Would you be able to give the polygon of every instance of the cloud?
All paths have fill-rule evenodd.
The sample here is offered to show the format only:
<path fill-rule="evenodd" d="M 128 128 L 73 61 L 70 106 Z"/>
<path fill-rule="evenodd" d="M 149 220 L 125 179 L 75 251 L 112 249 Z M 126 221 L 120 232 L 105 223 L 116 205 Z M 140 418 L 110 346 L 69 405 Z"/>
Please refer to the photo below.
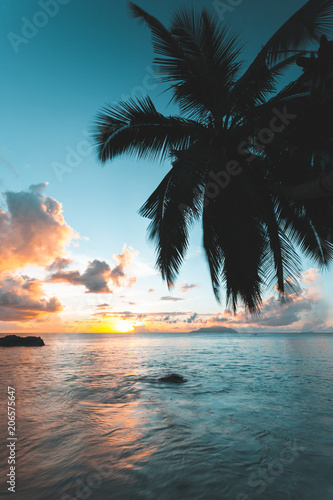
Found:
<path fill-rule="evenodd" d="M 31 185 L 28 191 L 14 192 L 9 192 L 4 193 L 7 210 L 0 208 L 0 252 L 1 256 L 0 267 L 0 273 L 9 270 L 13 271 L 30 265 L 43 267 L 48 265 L 62 254 L 65 247 L 75 235 L 74 231 L 65 221 L 62 214 L 62 206 L 56 199 L 43 196 L 43 191 L 48 184 Z"/>
<path fill-rule="evenodd" d="M 194 323 L 196 320 L 198 315 L 199 314 L 195 313 L 193 315 L 189 317 L 186 321 L 188 323 Z"/>
<path fill-rule="evenodd" d="M 319 269 L 315 269 L 311 268 L 307 270 L 302 274 L 302 281 L 308 284 L 312 284 L 322 277 L 321 276 Z"/>
<path fill-rule="evenodd" d="M 136 282 L 136 278 L 134 277 L 129 278 L 126 276 L 125 269 L 130 269 L 133 257 L 139 253 L 131 249 L 127 249 L 126 245 L 124 245 L 122 253 L 114 255 L 113 258 L 118 261 L 118 265 L 111 271 L 111 279 L 114 285 L 118 287 L 122 286 L 127 279 L 127 286 L 132 286 Z"/>
<path fill-rule="evenodd" d="M 93 314 L 92 316 L 97 317 L 108 318 L 112 317 L 112 313 L 111 313 L 108 311 L 102 311 L 94 313 Z"/>
<path fill-rule="evenodd" d="M 80 278 L 80 284 L 83 284 L 86 288 L 88 293 L 112 293 L 108 285 L 109 278 L 111 270 L 109 264 L 104 261 L 100 261 L 95 259 L 95 260 L 89 263 L 86 269 Z"/>
<path fill-rule="evenodd" d="M 100 304 L 95 307 L 97 308 L 106 308 L 110 307 L 110 304 L 106 303 L 102 303 L 104 304 Z"/>
<path fill-rule="evenodd" d="M 136 321 L 140 321 L 144 319 L 146 320 L 165 321 L 165 317 L 173 317 L 184 316 L 190 313 L 182 312 L 151 312 L 137 313 L 129 311 L 111 311 L 113 312 L 108 312 L 108 316 L 113 317 L 119 317 L 123 319 L 135 318 Z"/>
<path fill-rule="evenodd" d="M 136 325 L 138 326 L 134 326 L 134 329 L 130 332 L 133 333 L 146 333 L 152 331 L 149 329 L 144 325 Z"/>
<path fill-rule="evenodd" d="M 42 288 L 42 284 L 39 280 L 31 278 L 27 276 L 5 276 L 0 281 L 0 321 L 17 321 L 19 322 L 29 320 L 39 319 L 47 314 L 61 312 L 62 306 L 56 297 L 48 299 L 44 297 L 44 292 Z"/>
<path fill-rule="evenodd" d="M 292 325 L 300 320 L 302 313 L 311 311 L 315 302 L 315 298 L 310 297 L 291 295 L 286 303 L 282 303 L 274 297 L 268 298 L 264 303 L 262 308 L 260 317 L 255 319 L 253 317 L 253 322 L 268 326 L 274 327 Z M 248 320 L 247 323 L 252 322 Z"/>
<path fill-rule="evenodd" d="M 314 319 L 303 324 L 302 328 L 302 332 L 307 332 L 319 330 L 319 331 L 327 329 L 332 331 L 332 327 L 326 327 L 325 321 L 322 319 L 317 318 L 319 319 Z"/>
<path fill-rule="evenodd" d="M 165 301 L 171 301 L 175 302 L 180 301 L 185 299 L 181 298 L 168 296 L 164 296 L 160 298 L 160 300 Z"/>
<path fill-rule="evenodd" d="M 191 283 L 193 284 L 184 283 L 179 289 L 179 290 L 181 293 L 185 293 L 192 289 L 199 288 L 198 285 Z"/>
<path fill-rule="evenodd" d="M 48 281 L 58 283 L 62 282 L 74 285 L 81 285 L 86 287 L 86 293 L 103 294 L 114 293 L 110 286 L 111 282 L 116 287 L 126 286 L 131 287 L 136 281 L 136 277 L 127 275 L 127 268 L 131 266 L 131 261 L 136 252 L 127 249 L 125 244 L 122 253 L 115 256 L 118 261 L 118 265 L 112 269 L 106 261 L 101 261 L 96 259 L 88 264 L 86 270 L 82 273 L 78 270 L 59 270 L 58 272 L 52 273 L 48 276 Z M 54 266 L 57 267 L 55 261 L 49 268 Z"/>
<path fill-rule="evenodd" d="M 148 291 L 148 293 L 154 293 L 155 291 L 155 289 L 154 288 L 150 288 Z"/>
<path fill-rule="evenodd" d="M 291 330 L 287 327 L 302 331 L 324 329 L 327 314 L 325 302 L 322 300 L 321 281 L 321 275 L 318 269 L 309 269 L 302 274 L 302 281 L 306 286 L 304 289 L 300 288 L 300 292 L 291 294 L 283 301 L 281 297 L 271 296 L 263 301 L 259 316 L 253 316 L 244 308 L 238 311 L 235 316 L 230 309 L 225 309 L 224 313 L 212 316 L 208 319 L 207 324 L 212 325 L 219 323 L 225 323 L 231 327 L 239 327 L 246 330 L 251 330 L 256 329 L 268 331 L 272 331 L 272 329 Z"/>
<path fill-rule="evenodd" d="M 71 264 L 72 264 L 72 260 L 61 257 L 57 257 L 54 261 L 53 263 L 46 267 L 46 270 L 52 273 L 61 271 L 66 268 Z"/>
<path fill-rule="evenodd" d="M 230 320 L 220 315 L 218 315 L 210 319 L 214 322 L 226 322 Z M 229 314 L 229 311 L 228 312 Z"/>
<path fill-rule="evenodd" d="M 111 278 L 111 269 L 108 263 L 104 261 L 100 261 L 95 259 L 95 260 L 89 263 L 85 271 L 81 274 L 78 270 L 70 271 L 60 271 L 50 275 L 47 281 L 54 282 L 64 282 L 73 285 L 82 285 L 86 287 L 87 293 L 112 293 L 112 290 L 109 288 L 108 283 Z"/>
<path fill-rule="evenodd" d="M 249 325 L 261 327 L 281 327 L 294 325 L 296 323 L 302 318 L 302 314 L 311 312 L 317 301 L 317 297 L 308 295 L 304 291 L 302 295 L 290 294 L 288 300 L 284 302 L 273 296 L 270 297 L 263 302 L 259 316 L 253 316 L 246 310 L 241 311 L 235 316 L 228 310 L 225 311 L 223 317 L 218 317 L 211 318 L 211 321 L 218 321 L 223 322 L 224 318 L 233 325 L 237 324 L 243 326 Z"/>

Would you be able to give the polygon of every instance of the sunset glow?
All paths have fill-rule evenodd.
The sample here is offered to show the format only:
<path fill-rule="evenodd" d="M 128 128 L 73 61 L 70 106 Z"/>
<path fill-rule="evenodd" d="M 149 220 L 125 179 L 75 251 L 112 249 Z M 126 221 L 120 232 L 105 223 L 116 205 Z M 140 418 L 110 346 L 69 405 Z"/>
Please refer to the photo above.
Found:
<path fill-rule="evenodd" d="M 123 320 L 119 320 L 115 325 L 115 331 L 121 333 L 130 332 L 134 330 L 134 326 L 129 321 Z"/>

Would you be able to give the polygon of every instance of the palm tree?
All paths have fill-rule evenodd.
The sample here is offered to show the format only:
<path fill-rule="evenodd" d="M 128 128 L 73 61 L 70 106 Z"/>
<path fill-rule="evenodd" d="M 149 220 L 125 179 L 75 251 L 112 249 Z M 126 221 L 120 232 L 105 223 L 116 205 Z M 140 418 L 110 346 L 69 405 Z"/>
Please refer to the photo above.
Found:
<path fill-rule="evenodd" d="M 149 97 L 123 102 L 103 108 L 97 118 L 94 138 L 100 162 L 105 162 L 124 154 L 152 160 L 171 158 L 172 168 L 139 211 L 141 215 L 150 219 L 149 236 L 156 243 L 157 267 L 170 287 L 178 274 L 189 244 L 189 232 L 194 220 L 202 219 L 204 251 L 207 256 L 214 293 L 219 301 L 221 285 L 225 287 L 227 302 L 236 311 L 240 300 L 252 313 L 259 313 L 265 287 L 274 285 L 281 298 L 296 290 L 300 271 L 300 252 L 304 253 L 320 266 L 327 266 L 333 257 L 333 245 L 329 242 L 333 224 L 332 186 L 333 124 L 331 117 L 333 100 L 327 67 L 319 56 L 313 54 L 309 60 L 305 58 L 307 46 L 325 41 L 333 20 L 333 0 L 310 0 L 276 32 L 245 71 L 240 58 L 242 47 L 236 35 L 205 10 L 200 13 L 189 9 L 180 9 L 174 15 L 169 29 L 136 5 L 130 4 L 132 15 L 150 28 L 156 57 L 155 66 L 162 82 L 169 84 L 173 102 L 178 104 L 181 116 L 165 116 L 157 111 Z M 296 62 L 304 68 L 303 75 L 278 92 L 280 77 Z"/>

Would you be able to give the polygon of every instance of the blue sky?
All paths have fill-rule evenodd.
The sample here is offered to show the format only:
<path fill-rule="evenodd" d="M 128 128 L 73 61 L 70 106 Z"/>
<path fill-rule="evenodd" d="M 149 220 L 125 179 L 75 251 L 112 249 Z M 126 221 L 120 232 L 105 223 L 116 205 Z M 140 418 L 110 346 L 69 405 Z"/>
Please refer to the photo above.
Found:
<path fill-rule="evenodd" d="M 168 161 L 163 165 L 123 158 L 103 167 L 97 163 L 95 152 L 87 143 L 97 111 L 104 105 L 130 96 L 139 97 L 144 91 L 152 98 L 160 111 L 171 114 L 178 110 L 168 105 L 169 95 L 162 92 L 166 89 L 152 79 L 152 64 L 153 54 L 148 30 L 129 17 L 127 3 L 119 0 L 60 0 L 48 1 L 4 0 L 0 4 L 1 48 L 1 79 L 0 84 L 1 114 L 0 159 L 1 166 L 0 183 L 1 192 L 27 192 L 30 185 L 48 184 L 35 199 L 43 203 L 44 196 L 57 200 L 62 206 L 64 220 L 78 235 L 68 247 L 59 245 L 58 250 L 72 260 L 72 267 L 83 274 L 91 261 L 109 262 L 111 269 L 119 262 L 113 255 L 124 255 L 124 245 L 131 250 L 132 269 L 126 267 L 126 272 L 136 277 L 136 284 L 115 284 L 112 295 L 88 293 L 84 286 L 45 282 L 45 265 L 35 259 L 23 266 L 5 270 L 16 276 L 29 273 L 29 277 L 44 282 L 37 298 L 38 303 L 55 295 L 62 305 L 53 314 L 45 314 L 40 327 L 24 315 L 11 322 L 1 320 L 3 329 L 49 328 L 57 330 L 86 328 L 97 305 L 110 304 L 102 320 L 111 320 L 116 312 L 122 312 L 117 321 L 131 321 L 143 329 L 145 324 L 137 315 L 144 313 L 181 313 L 180 317 L 161 314 L 158 318 L 175 317 L 166 321 L 166 328 L 183 328 L 186 321 L 197 314 L 193 321 L 207 320 L 225 311 L 215 301 L 211 288 L 207 266 L 201 250 L 201 227 L 194 228 L 189 255 L 171 297 L 184 300 L 160 300 L 170 294 L 154 269 L 154 249 L 147 241 L 146 232 L 147 222 L 138 215 L 137 211 L 169 169 Z M 225 14 L 225 22 L 239 30 L 243 39 L 247 44 L 245 54 L 250 61 L 275 29 L 305 2 L 297 0 L 287 1 L 242 0 L 236 7 Z M 318 273 L 313 275 L 316 282 L 316 294 L 322 296 L 321 303 L 328 318 L 320 329 L 332 325 L 331 270 L 322 280 Z M 179 1 L 157 2 L 143 0 L 138 4 L 167 24 Z M 200 1 L 181 4 L 208 8 L 217 14 L 214 2 Z M 298 313 L 304 323 L 303 312 L 310 321 L 312 313 L 318 316 L 319 304 Z M 298 328 L 302 323 L 293 321 L 286 328 Z M 0 203 L 4 211 L 8 210 L 5 196 Z M 67 155 L 75 151 L 76 155 L 71 164 Z M 251 328 L 243 317 L 241 328 Z M 304 260 L 304 270 L 314 266 Z M 58 164 L 65 165 L 67 170 L 61 173 Z M 194 286 L 179 290 L 185 284 Z M 108 329 L 108 323 L 103 322 L 103 328 Z M 31 22 L 42 27 L 31 27 Z M 36 314 L 35 321 L 43 319 Z"/>

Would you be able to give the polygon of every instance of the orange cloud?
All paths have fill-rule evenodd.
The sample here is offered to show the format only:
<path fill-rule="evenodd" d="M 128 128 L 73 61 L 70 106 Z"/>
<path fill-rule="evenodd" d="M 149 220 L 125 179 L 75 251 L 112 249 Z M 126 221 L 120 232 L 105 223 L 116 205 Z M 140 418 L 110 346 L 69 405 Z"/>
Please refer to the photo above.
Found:
<path fill-rule="evenodd" d="M 74 231 L 65 221 L 62 214 L 62 205 L 53 198 L 45 197 L 42 193 L 47 184 L 30 186 L 29 191 L 13 192 L 6 192 L 4 195 L 7 207 L 7 211 L 0 208 L 0 251 L 1 255 L 0 272 L 7 271 L 13 271 L 30 265 L 34 265 L 43 267 L 49 264 L 62 254 L 65 247 L 74 235 Z"/>
<path fill-rule="evenodd" d="M 13 321 L 21 322 L 22 321 L 38 319 L 48 314 L 62 311 L 62 306 L 58 299 L 54 297 L 46 300 L 40 281 L 36 279 L 32 279 L 27 276 L 6 276 L 0 280 L 0 321 L 4 321 L 8 322 Z"/>
<path fill-rule="evenodd" d="M 302 281 L 308 284 L 312 284 L 316 281 L 321 277 L 320 270 L 318 269 L 311 268 L 307 270 L 302 274 Z"/>
<path fill-rule="evenodd" d="M 118 265 L 112 269 L 110 277 L 114 285 L 118 287 L 122 286 L 126 286 L 131 287 L 136 281 L 136 277 L 130 277 L 126 276 L 125 270 L 130 269 L 132 264 L 133 257 L 139 253 L 132 249 L 128 249 L 125 244 L 123 247 L 122 253 L 114 255 L 113 258 L 118 261 Z"/>
<path fill-rule="evenodd" d="M 148 333 L 152 331 L 148 328 L 143 324 L 144 325 L 140 325 L 134 326 L 132 333 Z"/>

